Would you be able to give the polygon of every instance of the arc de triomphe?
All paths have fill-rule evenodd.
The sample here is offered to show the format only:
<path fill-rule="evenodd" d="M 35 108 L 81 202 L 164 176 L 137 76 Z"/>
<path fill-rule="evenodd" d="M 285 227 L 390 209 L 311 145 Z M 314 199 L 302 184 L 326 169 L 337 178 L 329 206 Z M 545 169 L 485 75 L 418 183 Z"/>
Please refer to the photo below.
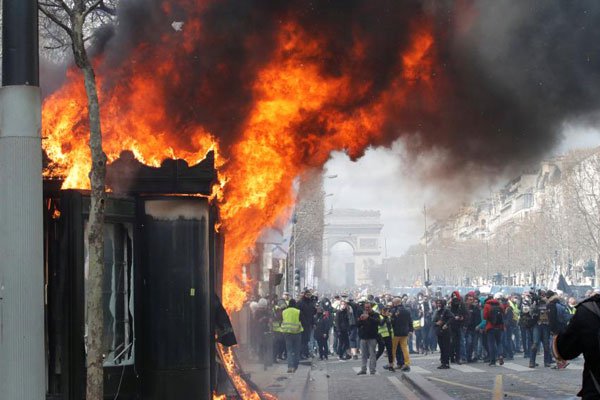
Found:
<path fill-rule="evenodd" d="M 329 259 L 331 250 L 337 243 L 344 242 L 352 246 L 354 257 L 354 280 L 356 285 L 371 284 L 371 279 L 369 273 L 370 266 L 382 264 L 381 240 L 380 236 L 383 225 L 380 220 L 380 211 L 349 209 L 335 209 L 328 211 L 325 215 L 325 221 L 323 239 L 323 250 L 322 273 L 321 279 L 331 284 L 342 282 L 340 278 L 330 276 Z"/>

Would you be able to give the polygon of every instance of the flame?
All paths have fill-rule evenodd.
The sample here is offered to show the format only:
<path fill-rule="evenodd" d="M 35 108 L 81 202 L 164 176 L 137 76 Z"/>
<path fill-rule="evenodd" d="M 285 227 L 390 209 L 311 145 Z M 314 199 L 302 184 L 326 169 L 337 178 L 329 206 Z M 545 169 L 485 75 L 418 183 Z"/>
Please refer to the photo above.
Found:
<path fill-rule="evenodd" d="M 211 132 L 202 125 L 173 120 L 168 114 L 169 97 L 160 83 L 168 80 L 177 81 L 182 79 L 174 60 L 187 56 L 192 50 L 190 43 L 202 34 L 202 25 L 191 20 L 184 23 L 183 38 L 164 35 L 156 46 L 143 45 L 134 51 L 127 67 L 127 80 L 118 85 L 105 85 L 105 75 L 97 74 L 103 134 L 103 145 L 109 161 L 116 159 L 123 149 L 130 149 L 137 159 L 148 165 L 157 166 L 166 158 L 183 158 L 191 165 L 200 162 L 210 150 L 214 150 L 219 179 L 211 197 L 220 204 L 221 222 L 214 228 L 224 233 L 226 240 L 223 277 L 223 303 L 229 312 L 241 309 L 251 287 L 242 280 L 242 267 L 251 261 L 254 244 L 263 229 L 272 226 L 289 214 L 294 202 L 293 180 L 309 167 L 322 166 L 333 150 L 344 150 L 353 158 L 360 156 L 367 146 L 381 142 L 388 109 L 408 104 L 411 91 L 417 86 L 430 91 L 433 105 L 434 40 L 426 24 L 417 28 L 407 49 L 399 49 L 399 67 L 390 89 L 374 97 L 360 107 L 348 107 L 370 91 L 373 83 L 366 80 L 358 83 L 345 74 L 333 75 L 323 73 L 321 62 L 324 45 L 319 39 L 292 22 L 282 24 L 277 37 L 277 46 L 271 59 L 262 68 L 251 85 L 254 102 L 244 122 L 238 140 L 224 147 L 219 140 L 219 132 Z M 63 188 L 89 188 L 90 153 L 88 148 L 87 103 L 81 75 L 73 69 L 62 88 L 44 100 L 43 109 L 43 146 L 51 162 L 44 172 L 45 177 L 64 176 Z M 367 57 L 364 44 L 358 39 L 352 54 L 358 60 Z M 174 55 L 163 58 L 162 49 L 168 46 Z M 143 68 L 147 59 L 157 62 L 153 68 Z M 195 2 L 180 0 L 190 6 L 196 7 Z M 105 74 L 117 74 L 111 70 Z"/>
<path fill-rule="evenodd" d="M 238 365 L 239 365 L 233 347 L 226 347 L 220 344 L 217 344 L 217 349 L 220 357 L 233 385 L 240 396 L 245 400 L 276 400 L 276 397 L 266 392 L 259 392 L 251 387 L 244 379 Z"/>

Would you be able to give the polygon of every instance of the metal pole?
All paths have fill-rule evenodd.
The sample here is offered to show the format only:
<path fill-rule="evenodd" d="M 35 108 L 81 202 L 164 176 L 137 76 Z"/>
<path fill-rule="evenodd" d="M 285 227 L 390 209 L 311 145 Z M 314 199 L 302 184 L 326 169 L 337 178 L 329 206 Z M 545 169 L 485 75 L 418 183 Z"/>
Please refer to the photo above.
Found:
<path fill-rule="evenodd" d="M 41 400 L 45 398 L 44 306 L 43 243 L 43 208 L 41 146 L 41 105 L 39 83 L 37 0 L 3 0 L 2 46 L 3 50 L 2 87 L 0 91 L 0 190 L 0 395 L 3 399 L 20 400 Z"/>
<path fill-rule="evenodd" d="M 429 290 L 430 280 L 428 264 L 428 250 L 427 223 L 427 216 L 426 205 L 424 205 L 424 236 L 425 240 L 424 249 L 424 277 L 425 281 L 424 284 L 426 287 L 426 291 L 428 294 Z"/>

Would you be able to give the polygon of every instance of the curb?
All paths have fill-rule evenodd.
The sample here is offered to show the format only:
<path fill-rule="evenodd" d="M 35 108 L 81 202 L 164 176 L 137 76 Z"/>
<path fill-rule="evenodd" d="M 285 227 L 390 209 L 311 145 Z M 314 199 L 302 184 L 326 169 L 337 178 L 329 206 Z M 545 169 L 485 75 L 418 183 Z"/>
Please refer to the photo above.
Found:
<path fill-rule="evenodd" d="M 292 376 L 285 390 L 280 394 L 279 399 L 282 400 L 302 400 L 306 399 L 307 394 L 309 385 L 311 368 L 310 366 L 303 366 L 300 364 L 298 369 Z"/>
<path fill-rule="evenodd" d="M 452 398 L 432 383 L 417 373 L 402 373 L 401 380 L 408 385 L 421 395 L 423 399 L 436 400 L 452 400 Z"/>

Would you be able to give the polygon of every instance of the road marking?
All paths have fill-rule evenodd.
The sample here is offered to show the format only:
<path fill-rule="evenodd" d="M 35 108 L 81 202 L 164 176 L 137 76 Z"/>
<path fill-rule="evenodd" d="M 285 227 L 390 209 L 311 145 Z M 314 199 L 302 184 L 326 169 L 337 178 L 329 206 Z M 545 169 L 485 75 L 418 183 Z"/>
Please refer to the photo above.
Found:
<path fill-rule="evenodd" d="M 503 398 L 503 380 L 502 375 L 496 375 L 494 387 L 492 400 L 502 400 Z"/>
<path fill-rule="evenodd" d="M 480 369 L 465 365 L 451 364 L 450 366 L 452 370 L 453 369 L 463 372 L 468 373 L 485 372 L 485 371 Z"/>
<path fill-rule="evenodd" d="M 354 369 L 355 373 L 357 373 L 361 371 L 361 367 L 353 367 L 353 371 Z M 375 375 L 379 375 L 379 372 L 376 371 Z M 369 376 L 370 374 L 368 371 L 367 374 L 364 376 Z"/>
<path fill-rule="evenodd" d="M 531 372 L 536 370 L 533 368 L 529 368 L 525 366 L 515 363 L 505 362 L 503 366 L 503 367 L 519 372 Z"/>
<path fill-rule="evenodd" d="M 493 390 L 474 386 L 471 386 L 463 384 L 442 379 L 434 377 L 427 377 L 427 379 L 439 382 L 445 384 L 461 387 L 473 390 L 485 392 L 489 393 L 493 393 Z M 504 392 L 504 395 L 526 399 L 532 399 L 532 397 L 512 392 Z"/>
<path fill-rule="evenodd" d="M 419 400 L 415 393 L 414 393 L 403 384 L 397 377 L 393 376 L 389 376 L 388 379 L 392 385 L 396 388 L 405 399 L 410 400 Z"/>
<path fill-rule="evenodd" d="M 411 372 L 415 372 L 421 374 L 431 374 L 431 371 L 425 369 L 421 367 L 413 365 L 411 365 Z"/>

